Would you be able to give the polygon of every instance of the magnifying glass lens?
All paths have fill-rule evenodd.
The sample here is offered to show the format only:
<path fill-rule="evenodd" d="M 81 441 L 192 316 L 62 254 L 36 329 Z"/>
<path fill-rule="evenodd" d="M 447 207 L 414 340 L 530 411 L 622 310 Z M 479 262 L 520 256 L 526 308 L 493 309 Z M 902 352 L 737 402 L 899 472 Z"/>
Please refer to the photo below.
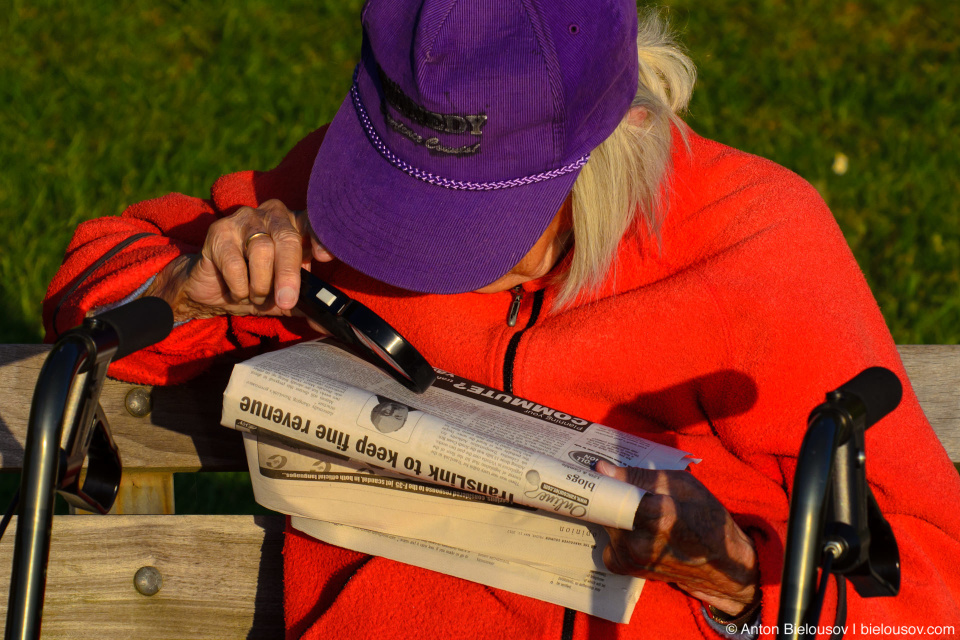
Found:
<path fill-rule="evenodd" d="M 381 368 L 407 387 L 419 393 L 426 391 L 436 379 L 432 368 L 419 352 L 382 318 L 364 305 L 305 270 L 301 268 L 301 293 L 297 308 L 347 345 L 362 346 Z"/>
<path fill-rule="evenodd" d="M 394 370 L 408 380 L 413 381 L 412 377 L 395 361 L 389 353 L 378 344 L 370 339 L 364 334 L 351 324 L 350 327 L 358 341 L 373 352 Z"/>

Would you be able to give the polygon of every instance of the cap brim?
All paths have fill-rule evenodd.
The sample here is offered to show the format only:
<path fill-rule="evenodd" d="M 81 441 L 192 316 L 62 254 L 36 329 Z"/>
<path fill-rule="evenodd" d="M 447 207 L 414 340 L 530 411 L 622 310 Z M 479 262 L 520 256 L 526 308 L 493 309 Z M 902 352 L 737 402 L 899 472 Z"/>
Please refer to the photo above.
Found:
<path fill-rule="evenodd" d="M 390 164 L 368 140 L 348 95 L 329 127 L 312 170 L 307 199 L 310 222 L 321 241 L 339 260 L 375 279 L 411 291 L 434 293 L 459 293 L 483 288 L 510 271 L 530 250 L 558 212 L 578 175 L 578 170 L 533 184 L 479 191 L 450 189 L 415 178 Z"/>

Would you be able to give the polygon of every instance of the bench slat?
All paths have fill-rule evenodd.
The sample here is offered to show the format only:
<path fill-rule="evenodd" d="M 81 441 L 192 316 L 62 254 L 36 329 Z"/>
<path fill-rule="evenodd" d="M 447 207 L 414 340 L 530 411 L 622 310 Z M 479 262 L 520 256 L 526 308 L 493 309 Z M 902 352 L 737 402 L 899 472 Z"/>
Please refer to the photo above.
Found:
<path fill-rule="evenodd" d="M 246 467 L 240 438 L 219 426 L 222 393 L 231 368 L 226 365 L 186 385 L 149 388 L 154 411 L 146 418 L 135 418 L 124 409 L 124 400 L 128 391 L 138 386 L 111 380 L 104 385 L 101 401 L 122 454 L 124 468 L 131 470 L 179 471 L 218 470 L 244 471 Z M 905 367 L 925 413 L 952 460 L 960 463 L 960 345 L 904 345 L 899 348 Z M 26 427 L 34 385 L 49 345 L 0 345 L 0 469 L 20 470 Z"/>
<path fill-rule="evenodd" d="M 243 471 L 247 469 L 240 437 L 219 426 L 223 390 L 229 377 L 230 366 L 226 365 L 188 384 L 168 387 L 145 387 L 150 393 L 153 411 L 147 416 L 140 418 L 132 416 L 124 407 L 125 397 L 130 390 L 140 386 L 108 379 L 101 392 L 101 402 L 122 456 L 124 469 L 179 472 L 204 470 L 215 471 Z M 0 345 L 0 467 L 4 470 L 20 470 L 30 405 L 37 377 L 50 345 Z"/>
<path fill-rule="evenodd" d="M 194 639 L 223 638 L 274 639 L 283 637 L 282 566 L 282 535 L 285 519 L 281 516 L 139 516 L 65 516 L 55 517 L 42 623 L 43 638 L 95 638 L 99 640 L 128 640 L 132 638 L 171 638 Z M 14 522 L 0 541 L 0 619 L 6 619 L 14 534 Z M 134 576 L 139 567 L 155 566 L 163 576 L 162 588 L 154 596 L 143 596 L 134 589 Z"/>
<path fill-rule="evenodd" d="M 960 463 L 960 345 L 903 345 L 898 348 L 912 385 L 925 414 L 954 464 Z"/>

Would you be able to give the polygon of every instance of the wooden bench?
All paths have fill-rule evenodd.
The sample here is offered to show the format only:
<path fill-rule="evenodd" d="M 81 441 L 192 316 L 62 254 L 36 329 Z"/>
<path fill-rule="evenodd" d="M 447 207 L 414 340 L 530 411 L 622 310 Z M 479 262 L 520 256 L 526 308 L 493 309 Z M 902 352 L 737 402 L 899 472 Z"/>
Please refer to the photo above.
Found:
<path fill-rule="evenodd" d="M 100 399 L 123 458 L 124 476 L 115 516 L 95 517 L 76 515 L 55 517 L 43 619 L 43 638 L 265 638 L 282 638 L 282 546 L 283 516 L 168 515 L 173 513 L 173 472 L 247 471 L 239 435 L 219 426 L 221 395 L 229 372 L 226 368 L 185 386 L 153 388 L 108 381 Z M 960 462 L 960 346 L 902 346 L 899 351 L 927 416 L 954 463 Z M 35 381 L 49 347 L 40 345 L 0 345 L 0 471 L 17 473 L 21 468 L 26 427 Z M 0 542 L 0 610 L 5 614 L 14 535 L 13 524 Z M 135 589 L 134 576 L 141 567 L 155 567 L 163 577 L 162 589 L 153 596 L 143 595 Z M 151 413 L 138 418 L 126 407 L 149 398 Z M 1 510 L 9 497 L 0 495 Z"/>

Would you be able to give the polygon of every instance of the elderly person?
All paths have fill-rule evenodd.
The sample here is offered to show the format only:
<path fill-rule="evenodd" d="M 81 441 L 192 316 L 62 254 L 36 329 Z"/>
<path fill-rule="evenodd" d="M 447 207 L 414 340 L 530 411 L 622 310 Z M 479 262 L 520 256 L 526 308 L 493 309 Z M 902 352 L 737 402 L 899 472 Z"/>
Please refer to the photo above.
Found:
<path fill-rule="evenodd" d="M 807 414 L 830 391 L 869 365 L 882 365 L 907 378 L 876 304 L 833 218 L 811 186 L 780 166 L 697 136 L 678 118 L 692 91 L 694 68 L 651 13 L 639 25 L 633 1 L 447 0 L 370 0 L 363 10 L 364 41 L 352 88 L 332 123 L 303 139 L 273 171 L 233 173 L 218 180 L 206 201 L 175 194 L 132 206 L 121 216 L 81 224 L 45 302 L 47 328 L 51 339 L 95 309 L 143 294 L 163 297 L 180 323 L 166 341 L 112 365 L 115 377 L 161 384 L 185 381 L 230 349 L 269 349 L 317 334 L 294 311 L 303 265 L 386 317 L 438 368 L 695 454 L 704 461 L 689 472 L 653 472 L 601 466 L 600 470 L 646 488 L 633 531 L 613 531 L 604 557 L 610 569 L 648 578 L 630 625 L 618 625 L 527 598 L 326 544 L 288 529 L 284 557 L 288 637 L 705 638 L 727 635 L 727 624 L 775 624 L 790 490 Z M 903 403 L 867 435 L 869 481 L 900 542 L 904 585 L 898 598 L 865 600 L 848 590 L 848 621 L 866 624 L 960 625 L 960 516 L 940 505 L 960 503 L 960 482 L 906 383 Z M 835 595 L 831 584 L 823 621 L 833 623 Z"/>

